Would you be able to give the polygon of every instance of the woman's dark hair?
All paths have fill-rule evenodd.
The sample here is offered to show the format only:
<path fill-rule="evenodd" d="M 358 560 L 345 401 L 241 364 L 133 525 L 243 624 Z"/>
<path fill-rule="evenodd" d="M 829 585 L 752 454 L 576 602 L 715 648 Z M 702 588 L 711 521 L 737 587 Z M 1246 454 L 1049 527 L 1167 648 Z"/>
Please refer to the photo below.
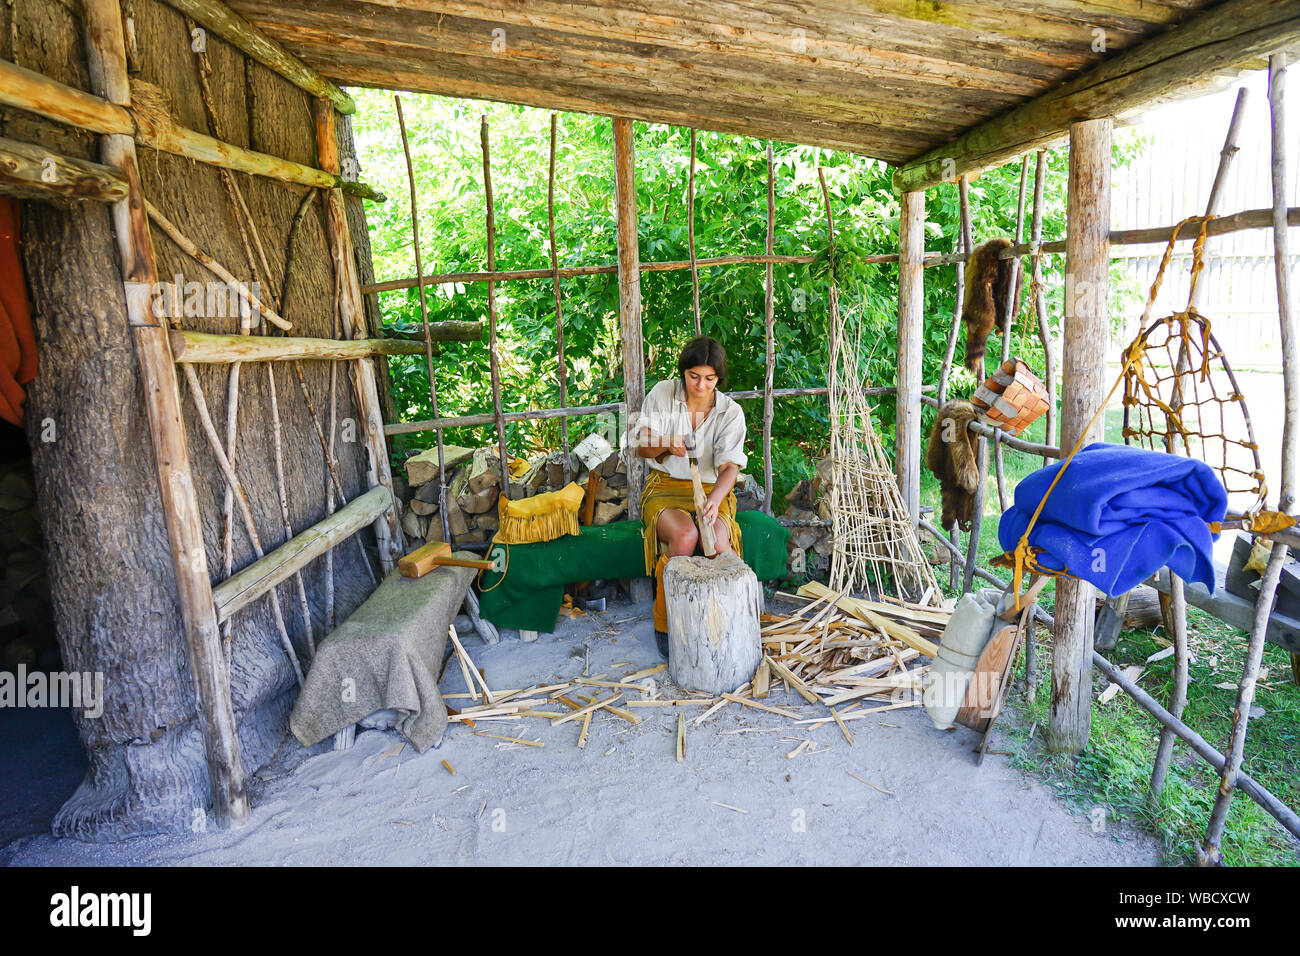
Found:
<path fill-rule="evenodd" d="M 708 336 L 700 336 L 691 340 L 682 350 L 678 363 L 679 376 L 685 385 L 685 374 L 688 369 L 700 366 L 711 366 L 718 375 L 718 387 L 723 387 L 726 377 L 726 352 L 718 341 Z"/>

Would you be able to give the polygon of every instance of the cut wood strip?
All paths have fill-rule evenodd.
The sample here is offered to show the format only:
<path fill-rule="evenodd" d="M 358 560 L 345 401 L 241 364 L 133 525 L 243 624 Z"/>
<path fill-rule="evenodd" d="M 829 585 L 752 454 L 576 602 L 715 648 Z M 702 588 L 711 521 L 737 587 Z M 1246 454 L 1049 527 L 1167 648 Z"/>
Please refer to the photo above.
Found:
<path fill-rule="evenodd" d="M 932 658 L 937 654 L 937 645 L 921 636 L 905 625 L 891 620 L 863 605 L 857 598 L 844 597 L 836 600 L 836 604 L 847 612 L 881 629 L 886 633 Z M 818 581 L 811 581 L 800 588 L 798 593 L 817 596 L 830 591 Z"/>
<path fill-rule="evenodd" d="M 634 682 L 643 678 L 661 673 L 667 669 L 667 663 L 662 663 L 651 667 L 639 670 L 623 676 L 622 680 L 626 682 Z"/>
<path fill-rule="evenodd" d="M 577 748 L 581 750 L 585 748 L 592 715 L 590 711 L 584 715 L 580 732 L 577 743 Z"/>
<path fill-rule="evenodd" d="M 373 522 L 390 505 L 386 489 L 374 487 L 322 521 L 300 533 L 278 548 L 249 565 L 213 589 L 212 594 L 218 622 L 227 620 L 236 612 L 269 591 L 308 563 L 357 531 Z"/>
<path fill-rule="evenodd" d="M 830 708 L 831 714 L 850 747 L 854 744 L 854 739 L 841 716 L 834 708 Z"/>
<path fill-rule="evenodd" d="M 791 686 L 809 703 L 820 703 L 821 699 L 797 676 L 788 668 L 774 657 L 767 657 L 770 665 L 787 684 Z"/>
<path fill-rule="evenodd" d="M 753 686 L 753 698 L 758 699 L 764 699 L 768 697 L 770 685 L 770 665 L 765 655 L 757 669 L 752 682 Z"/>
<path fill-rule="evenodd" d="M 691 706 L 703 706 L 717 704 L 713 698 L 699 700 L 687 699 L 663 700 L 640 700 L 627 702 L 628 707 L 674 706 L 678 707 Z"/>
<path fill-rule="evenodd" d="M 561 717 L 551 721 L 553 727 L 573 719 L 581 717 L 588 713 L 605 707 L 609 704 L 616 702 L 622 699 L 624 694 L 620 693 L 603 700 L 598 700 L 588 705 Z M 566 703 L 572 703 L 567 700 Z"/>
<path fill-rule="evenodd" d="M 684 715 L 679 713 L 677 726 L 676 741 L 676 756 L 677 762 L 683 762 L 685 755 L 685 735 L 686 729 Z"/>
<path fill-rule="evenodd" d="M 773 707 L 758 703 L 754 701 L 733 695 L 725 692 L 722 696 L 727 700 L 750 707 L 792 719 L 799 719 L 801 715 Z"/>
<path fill-rule="evenodd" d="M 468 667 L 474 679 L 482 689 L 486 700 L 492 704 L 495 699 L 493 693 L 488 687 L 478 668 L 476 667 L 461 643 L 454 627 L 449 624 L 449 636 L 457 654 Z"/>
<path fill-rule="evenodd" d="M 535 747 L 545 747 L 545 742 L 522 738 L 477 731 L 470 731 L 474 735 L 493 738 L 512 743 Z"/>

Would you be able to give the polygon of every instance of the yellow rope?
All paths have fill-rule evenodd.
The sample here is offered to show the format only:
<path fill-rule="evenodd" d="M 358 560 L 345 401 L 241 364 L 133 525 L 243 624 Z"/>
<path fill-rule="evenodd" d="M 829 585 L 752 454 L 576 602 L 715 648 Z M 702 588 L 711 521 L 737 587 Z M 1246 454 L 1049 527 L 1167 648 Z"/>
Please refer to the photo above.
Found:
<path fill-rule="evenodd" d="M 1140 369 L 1145 351 L 1147 323 L 1180 232 L 1185 225 L 1200 220 L 1201 228 L 1193 249 L 1193 264 L 1189 290 L 1188 308 L 1181 314 L 1181 333 L 1185 338 L 1189 333 L 1187 317 L 1192 313 L 1191 305 L 1199 275 L 1204 266 L 1203 249 L 1210 217 L 1193 216 L 1185 219 L 1174 226 L 1149 293 L 1139 326 L 1139 334 L 1123 352 L 1123 363 L 1119 374 L 1107 395 L 1084 428 L 1041 498 L 1029 522 L 1011 554 L 1012 582 L 1016 610 L 1020 610 L 1021 588 L 1025 571 L 1057 577 L 1078 577 L 1065 569 L 1059 571 L 1042 567 L 1035 557 L 1041 550 L 1030 547 L 1028 540 L 1050 495 L 1082 446 L 1084 440 L 1102 415 L 1122 382 L 1126 382 L 1130 369 Z M 1138 380 L 1147 396 L 1169 416 L 1171 427 L 1176 428 L 1186 444 L 1189 436 L 1177 412 L 1152 392 L 1140 375 Z M 1208 376 L 1208 346 L 1203 349 L 1202 376 Z M 1202 322 L 1202 340 L 1208 344 L 1208 322 Z"/>

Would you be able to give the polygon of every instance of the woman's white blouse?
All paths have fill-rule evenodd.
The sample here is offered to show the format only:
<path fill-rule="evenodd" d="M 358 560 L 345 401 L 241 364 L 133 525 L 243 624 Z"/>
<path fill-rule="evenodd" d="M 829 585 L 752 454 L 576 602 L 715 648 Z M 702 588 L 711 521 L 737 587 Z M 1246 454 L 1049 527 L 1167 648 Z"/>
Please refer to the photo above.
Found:
<path fill-rule="evenodd" d="M 685 390 L 679 378 L 659 382 L 649 391 L 639 415 L 632 416 L 627 435 L 629 446 L 635 447 L 636 433 L 647 426 L 657 439 L 675 435 L 685 436 L 694 434 L 696 455 L 702 482 L 716 482 L 718 470 L 725 464 L 733 461 L 743 473 L 748 460 L 743 448 L 746 436 L 746 428 L 743 410 L 738 403 L 720 391 L 715 391 L 715 406 L 697 429 L 692 429 L 685 402 Z M 667 473 L 670 477 L 691 480 L 689 460 L 684 457 L 669 454 L 662 463 L 648 459 L 649 467 Z"/>

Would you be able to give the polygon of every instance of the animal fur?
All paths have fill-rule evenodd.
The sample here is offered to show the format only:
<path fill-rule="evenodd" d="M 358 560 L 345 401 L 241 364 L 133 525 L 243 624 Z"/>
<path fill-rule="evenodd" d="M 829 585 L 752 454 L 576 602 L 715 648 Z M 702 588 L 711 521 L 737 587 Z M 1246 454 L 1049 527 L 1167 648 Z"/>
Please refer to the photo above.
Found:
<path fill-rule="evenodd" d="M 979 473 L 973 438 L 967 425 L 978 416 L 970 401 L 952 400 L 939 409 L 929 437 L 926 453 L 926 464 L 941 483 L 942 527 L 950 528 L 957 522 L 965 532 L 970 530 L 974 514 L 974 495 L 978 487 Z"/>
<path fill-rule="evenodd" d="M 1005 324 L 1009 288 L 1013 271 L 1016 271 L 1016 287 L 1012 305 L 1012 315 L 1018 310 L 1021 284 L 1018 270 L 1014 270 L 1014 260 L 997 258 L 1002 252 L 1012 247 L 1011 239 L 995 238 L 979 246 L 972 252 L 966 267 L 962 321 L 966 329 L 966 351 L 965 364 L 981 381 L 984 377 L 984 361 L 987 339 L 994 328 L 1003 328 Z"/>

